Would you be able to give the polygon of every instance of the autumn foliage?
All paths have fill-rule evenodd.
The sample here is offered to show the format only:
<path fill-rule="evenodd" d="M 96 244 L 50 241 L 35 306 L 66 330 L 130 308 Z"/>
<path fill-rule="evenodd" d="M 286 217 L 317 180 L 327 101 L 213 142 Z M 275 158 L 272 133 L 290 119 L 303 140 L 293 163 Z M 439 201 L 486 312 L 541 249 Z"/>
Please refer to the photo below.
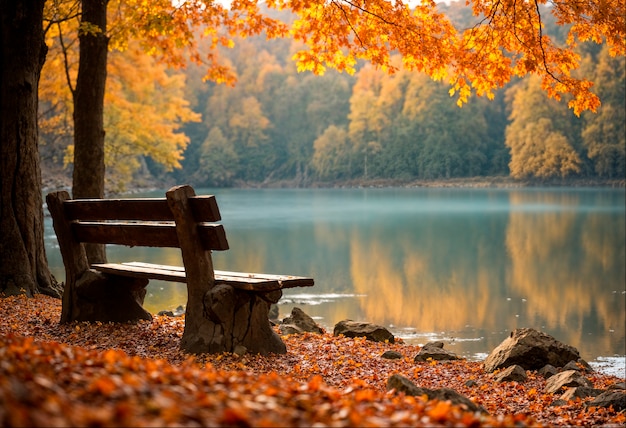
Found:
<path fill-rule="evenodd" d="M 507 426 L 624 424 L 625 416 L 610 409 L 586 408 L 583 400 L 578 399 L 563 406 L 549 406 L 557 398 L 544 392 L 545 380 L 531 371 L 528 381 L 498 383 L 474 361 L 413 363 L 418 347 L 404 344 L 374 343 L 363 340 L 312 334 L 283 337 L 289 350 L 286 355 L 259 356 L 226 354 L 190 357 L 177 350 L 183 327 L 183 319 L 156 316 L 154 321 L 131 324 L 76 323 L 59 326 L 60 301 L 41 296 L 30 299 L 23 297 L 0 298 L 4 316 L 0 326 L 0 426 L 92 425 L 133 426 L 160 425 L 289 426 Z M 422 386 L 432 388 L 450 387 L 457 390 L 485 408 L 491 415 L 485 416 L 465 412 L 447 402 L 425 401 L 424 397 L 410 397 L 386 391 L 386 381 L 393 373 L 399 373 Z M 620 379 L 593 373 L 590 377 L 596 388 L 606 388 Z M 387 350 L 395 350 L 406 357 L 399 360 L 385 360 L 380 355 Z"/>

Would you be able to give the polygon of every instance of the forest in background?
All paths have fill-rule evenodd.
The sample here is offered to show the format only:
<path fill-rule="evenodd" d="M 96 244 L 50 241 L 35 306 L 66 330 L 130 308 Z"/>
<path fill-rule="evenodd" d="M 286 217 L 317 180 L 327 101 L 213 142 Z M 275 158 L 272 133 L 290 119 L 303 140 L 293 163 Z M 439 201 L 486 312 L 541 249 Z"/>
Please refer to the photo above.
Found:
<path fill-rule="evenodd" d="M 594 87 L 603 102 L 597 113 L 586 112 L 577 118 L 564 101 L 548 100 L 537 77 L 512 82 L 491 100 L 475 97 L 459 109 L 447 83 L 433 81 L 423 74 L 400 71 L 392 76 L 367 64 L 359 66 L 354 76 L 329 70 L 322 76 L 298 72 L 292 58 L 297 47 L 292 40 L 257 37 L 238 40 L 233 49 L 222 49 L 221 56 L 237 72 L 237 84 L 233 87 L 202 81 L 206 70 L 195 64 L 174 72 L 132 46 L 110 53 L 105 107 L 107 190 L 111 192 L 183 182 L 198 186 L 247 186 L 280 182 L 293 187 L 352 181 L 386 179 L 402 181 L 502 176 L 518 179 L 591 178 L 623 180 L 626 175 L 626 69 L 624 58 L 609 57 L 607 46 L 588 43 L 580 46 L 582 65 L 580 72 L 595 83 Z M 72 132 L 69 90 L 64 89 L 64 65 L 52 35 L 48 43 L 51 47 L 42 75 L 40 118 L 40 149 L 45 185 L 59 185 L 63 180 L 50 184 L 50 177 L 71 177 Z M 462 1 L 440 6 L 461 29 L 474 26 L 479 20 Z M 565 38 L 566 29 L 550 22 L 551 15 L 546 10 L 545 32 L 557 40 Z"/>

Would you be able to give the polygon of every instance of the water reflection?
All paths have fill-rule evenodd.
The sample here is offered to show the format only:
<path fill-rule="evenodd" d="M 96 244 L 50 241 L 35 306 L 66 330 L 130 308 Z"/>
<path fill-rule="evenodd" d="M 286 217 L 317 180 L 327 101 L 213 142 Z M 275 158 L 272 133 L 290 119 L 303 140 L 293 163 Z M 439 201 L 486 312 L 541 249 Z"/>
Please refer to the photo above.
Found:
<path fill-rule="evenodd" d="M 582 343 L 591 342 L 600 349 L 610 350 L 621 344 L 622 350 L 624 346 L 624 297 L 623 292 L 625 281 L 625 221 L 611 221 L 611 216 L 601 211 L 578 210 L 585 202 L 581 200 L 585 193 L 552 193 L 543 194 L 513 193 L 511 197 L 512 206 L 523 205 L 530 201 L 552 203 L 568 209 L 539 213 L 525 213 L 512 210 L 507 229 L 506 242 L 511 264 L 509 279 L 512 292 L 519 296 L 527 296 L 533 301 L 525 307 L 525 315 L 530 325 L 544 325 L 568 343 Z"/>
<path fill-rule="evenodd" d="M 347 189 L 343 190 L 225 190 L 200 192 L 217 194 L 231 250 L 213 254 L 216 267 L 221 269 L 298 274 L 315 277 L 315 288 L 288 290 L 281 306 L 281 316 L 286 316 L 295 305 L 301 307 L 329 330 L 341 319 L 359 319 L 390 326 L 397 333 L 421 343 L 434 338 L 448 340 L 448 347 L 464 355 L 490 351 L 515 327 L 537 327 L 578 348 L 586 359 L 625 353 L 625 200 L 623 190 L 560 190 Z M 186 303 L 185 285 L 155 282 L 150 285 L 146 306 L 152 313 Z M 139 260 L 168 264 L 182 264 L 176 249 L 109 249 L 110 260 Z M 47 250 L 52 264 L 62 271 L 62 263 Z"/>

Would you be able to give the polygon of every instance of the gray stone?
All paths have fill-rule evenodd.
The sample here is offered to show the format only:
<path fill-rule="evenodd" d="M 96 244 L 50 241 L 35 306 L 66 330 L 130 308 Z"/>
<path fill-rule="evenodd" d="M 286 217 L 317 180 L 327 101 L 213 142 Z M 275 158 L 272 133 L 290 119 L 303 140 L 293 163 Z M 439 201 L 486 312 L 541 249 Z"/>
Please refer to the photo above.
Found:
<path fill-rule="evenodd" d="M 555 367 L 549 364 L 547 364 L 539 370 L 538 369 L 538 374 L 544 377 L 544 379 L 547 379 L 558 373 L 558 369 Z"/>
<path fill-rule="evenodd" d="M 294 334 L 301 334 L 304 332 L 298 326 L 291 324 L 280 324 L 279 327 L 280 334 L 284 336 Z"/>
<path fill-rule="evenodd" d="M 612 407 L 614 411 L 618 412 L 622 411 L 626 409 L 626 392 L 622 391 L 610 390 L 612 391 L 607 391 L 601 394 L 596 397 L 591 401 L 586 404 L 587 407 Z"/>
<path fill-rule="evenodd" d="M 457 355 L 450 351 L 443 349 L 443 342 L 429 342 L 422 347 L 418 353 L 414 358 L 414 362 L 424 362 L 430 359 L 433 360 L 458 360 L 459 358 Z"/>
<path fill-rule="evenodd" d="M 560 399 L 567 401 L 572 400 L 576 398 L 580 398 L 595 397 L 599 395 L 605 391 L 589 387 L 579 386 L 581 387 L 570 387 L 561 395 Z"/>
<path fill-rule="evenodd" d="M 581 375 L 580 372 L 573 370 L 563 372 L 559 373 L 549 378 L 546 382 L 546 393 L 553 393 L 560 392 L 563 387 L 593 387 L 592 383 Z"/>
<path fill-rule="evenodd" d="M 484 369 L 489 372 L 502 368 L 517 364 L 527 370 L 536 370 L 541 368 L 548 364 L 558 367 L 562 367 L 571 361 L 576 361 L 581 357 L 575 348 L 560 342 L 551 336 L 530 328 L 521 328 L 513 331 L 510 336 L 494 349 L 486 359 L 484 363 Z"/>
<path fill-rule="evenodd" d="M 382 358 L 389 359 L 402 359 L 404 358 L 402 354 L 396 351 L 385 351 L 381 356 Z"/>
<path fill-rule="evenodd" d="M 526 371 L 522 367 L 518 365 L 508 367 L 501 372 L 496 375 L 495 380 L 499 382 L 507 382 L 511 381 L 522 382 L 526 380 L 527 376 Z"/>
<path fill-rule="evenodd" d="M 172 310 L 165 310 L 158 312 L 158 315 L 163 316 L 176 317 L 180 317 L 184 315 L 185 313 L 185 309 L 186 308 L 181 305 L 179 305 L 176 309 Z"/>
<path fill-rule="evenodd" d="M 303 332 L 310 332 L 320 334 L 324 334 L 324 329 L 317 324 L 313 319 L 298 307 L 294 307 L 290 315 L 283 320 L 283 324 L 291 325 L 295 326 Z"/>
<path fill-rule="evenodd" d="M 480 385 L 474 380 L 470 380 L 472 379 L 469 380 L 465 382 L 465 386 L 470 387 L 476 387 Z"/>
<path fill-rule="evenodd" d="M 585 373 L 589 373 L 593 372 L 593 370 L 586 361 L 581 358 L 576 361 L 571 361 L 562 367 L 562 371 L 573 370 L 580 371 L 578 372 Z"/>
<path fill-rule="evenodd" d="M 428 400 L 449 401 L 454 405 L 459 406 L 468 411 L 475 412 L 488 413 L 483 407 L 478 405 L 465 396 L 450 388 L 431 389 L 416 386 L 415 384 L 405 377 L 394 373 L 388 380 L 387 385 L 387 390 L 395 389 L 398 392 L 413 396 L 426 396 Z"/>
<path fill-rule="evenodd" d="M 364 337 L 368 340 L 379 342 L 385 342 L 394 343 L 395 338 L 389 330 L 382 326 L 365 322 L 358 322 L 350 320 L 344 320 L 339 322 L 335 325 L 333 334 L 336 336 L 343 335 L 351 338 L 360 337 Z"/>
<path fill-rule="evenodd" d="M 398 374 L 394 374 L 388 379 L 387 384 L 387 390 L 395 389 L 399 393 L 403 393 L 410 396 L 419 396 L 428 395 L 427 391 L 431 391 L 426 388 L 421 388 L 416 385 L 407 378 L 403 376 Z"/>

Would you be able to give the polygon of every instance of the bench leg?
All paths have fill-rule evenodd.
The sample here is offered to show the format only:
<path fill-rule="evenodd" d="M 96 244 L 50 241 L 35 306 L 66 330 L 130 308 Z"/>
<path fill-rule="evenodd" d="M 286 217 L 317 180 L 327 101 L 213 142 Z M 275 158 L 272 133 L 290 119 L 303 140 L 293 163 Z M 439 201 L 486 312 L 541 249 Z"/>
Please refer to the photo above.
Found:
<path fill-rule="evenodd" d="M 77 279 L 75 284 L 69 284 L 65 291 L 70 296 L 64 296 L 63 303 L 64 307 L 61 322 L 81 321 L 122 322 L 135 322 L 142 319 L 147 320 L 152 320 L 152 316 L 142 306 L 146 293 L 147 279 L 140 279 L 104 274 L 91 270 L 87 270 Z"/>
<path fill-rule="evenodd" d="M 187 352 L 194 353 L 248 352 L 259 354 L 266 354 L 273 353 L 282 354 L 286 353 L 286 346 L 272 328 L 268 316 L 271 303 L 276 303 L 283 294 L 280 290 L 268 293 L 258 293 L 236 289 L 224 284 L 218 284 L 205 293 L 203 314 L 186 313 L 185 330 L 181 343 L 181 348 Z"/>

